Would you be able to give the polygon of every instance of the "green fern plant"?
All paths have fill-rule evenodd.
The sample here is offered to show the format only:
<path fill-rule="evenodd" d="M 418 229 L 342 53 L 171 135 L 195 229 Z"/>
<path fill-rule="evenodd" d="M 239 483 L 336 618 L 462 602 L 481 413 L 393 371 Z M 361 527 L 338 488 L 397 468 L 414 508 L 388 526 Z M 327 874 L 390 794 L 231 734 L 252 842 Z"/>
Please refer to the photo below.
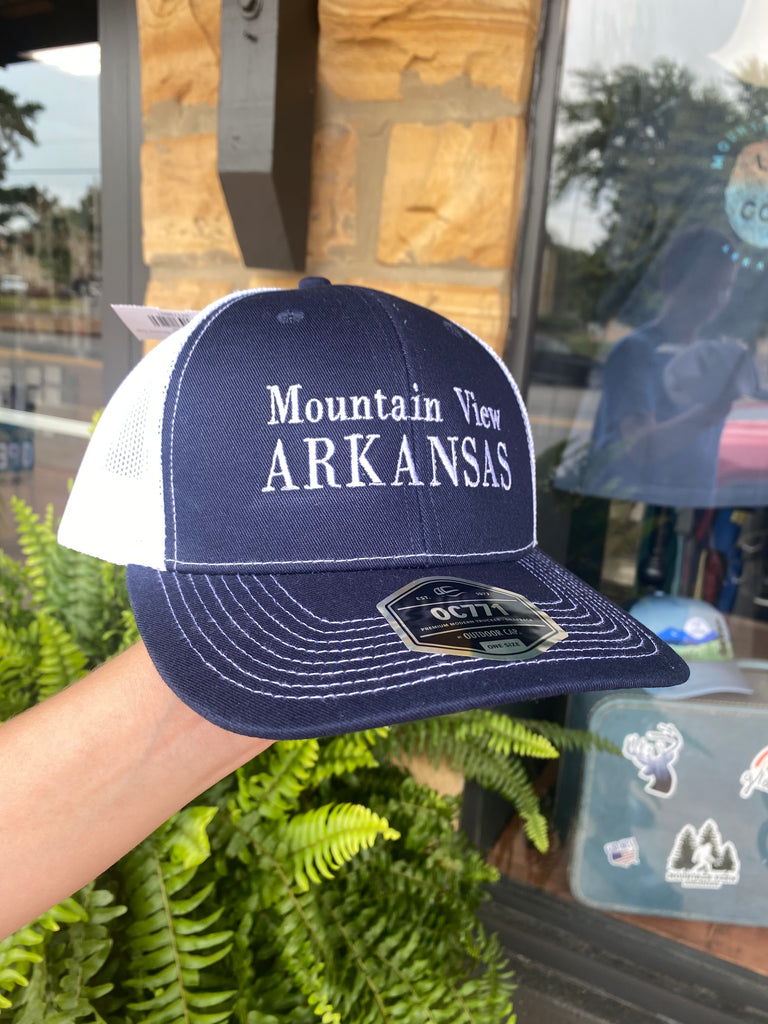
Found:
<path fill-rule="evenodd" d="M 512 977 L 496 940 L 482 929 L 476 911 L 496 873 L 455 827 L 459 804 L 416 782 L 402 762 L 415 753 L 446 762 L 513 801 L 535 846 L 546 849 L 547 829 L 524 759 L 556 758 L 559 750 L 592 742 L 586 734 L 482 711 L 322 740 L 285 741 L 275 745 L 182 810 L 101 877 L 0 944 L 0 1020 L 13 1024 L 356 1024 L 512 1024 Z M 12 502 L 23 557 L 19 563 L 0 552 L 0 720 L 6 719 L 56 692 L 138 638 L 121 569 L 57 546 L 52 511 L 40 518 L 22 501 Z"/>

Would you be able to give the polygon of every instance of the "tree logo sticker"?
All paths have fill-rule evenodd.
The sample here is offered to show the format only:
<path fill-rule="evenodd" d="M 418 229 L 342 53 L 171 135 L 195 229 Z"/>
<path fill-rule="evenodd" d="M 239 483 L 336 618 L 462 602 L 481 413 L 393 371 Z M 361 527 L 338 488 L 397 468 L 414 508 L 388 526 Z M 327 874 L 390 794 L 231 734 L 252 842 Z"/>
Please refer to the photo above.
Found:
<path fill-rule="evenodd" d="M 740 862 L 735 845 L 730 841 L 723 842 L 720 830 L 714 819 L 708 818 L 698 831 L 693 824 L 686 824 L 677 835 L 666 863 L 665 880 L 671 883 L 678 883 L 684 888 L 709 889 L 719 889 L 724 885 L 736 885 L 740 879 Z"/>

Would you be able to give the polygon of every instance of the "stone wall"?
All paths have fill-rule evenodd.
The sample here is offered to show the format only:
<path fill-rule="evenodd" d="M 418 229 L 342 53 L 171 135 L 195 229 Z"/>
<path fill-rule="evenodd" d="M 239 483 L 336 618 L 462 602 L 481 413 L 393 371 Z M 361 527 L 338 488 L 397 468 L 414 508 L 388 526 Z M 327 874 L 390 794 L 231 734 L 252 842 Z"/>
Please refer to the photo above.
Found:
<path fill-rule="evenodd" d="M 526 118 L 541 0 L 319 0 L 320 44 L 307 271 L 339 282 L 364 283 L 428 305 L 468 327 L 500 351 L 503 343 L 524 171 Z M 290 286 L 301 276 L 244 266 L 218 180 L 216 167 L 220 0 L 137 0 L 141 56 L 144 141 L 142 156 L 142 212 L 145 258 L 151 271 L 147 302 L 178 308 L 197 308 L 232 289 L 267 284 Z"/>

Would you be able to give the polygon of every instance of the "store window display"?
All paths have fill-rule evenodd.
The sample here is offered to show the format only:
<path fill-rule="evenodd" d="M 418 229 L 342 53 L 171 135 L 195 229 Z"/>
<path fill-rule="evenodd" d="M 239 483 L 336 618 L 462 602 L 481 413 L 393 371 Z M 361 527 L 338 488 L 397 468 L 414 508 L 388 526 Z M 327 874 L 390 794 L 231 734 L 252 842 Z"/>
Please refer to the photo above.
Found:
<path fill-rule="evenodd" d="M 552 792 L 555 806 L 554 853 L 534 870 L 510 825 L 492 854 L 505 872 L 684 941 L 706 949 L 762 973 L 766 954 L 759 927 L 768 917 L 768 816 L 764 717 L 768 712 L 768 136 L 767 16 L 759 3 L 633 1 L 616 7 L 602 0 L 575 0 L 569 5 L 544 232 L 542 270 L 527 399 L 539 465 L 539 517 L 542 542 L 666 640 L 690 663 L 691 681 L 663 696 L 651 688 L 633 695 L 580 695 L 559 711 L 574 726 L 589 725 L 614 743 L 621 753 L 565 757 Z M 546 353 L 557 345 L 589 368 L 578 377 L 548 374 Z"/>

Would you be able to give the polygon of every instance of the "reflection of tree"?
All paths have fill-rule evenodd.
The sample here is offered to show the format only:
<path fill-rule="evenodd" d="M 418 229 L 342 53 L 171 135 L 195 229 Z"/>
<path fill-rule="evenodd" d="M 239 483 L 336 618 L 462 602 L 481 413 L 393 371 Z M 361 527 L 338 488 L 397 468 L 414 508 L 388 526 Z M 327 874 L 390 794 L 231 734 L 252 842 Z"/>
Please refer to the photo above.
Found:
<path fill-rule="evenodd" d="M 57 199 L 46 194 L 42 191 L 38 191 L 35 206 L 36 223 L 31 234 L 37 259 L 57 288 L 64 288 L 70 283 L 72 269 L 72 259 L 70 245 L 70 221 L 67 210 L 62 207 Z"/>
<path fill-rule="evenodd" d="M 64 206 L 56 196 L 37 188 L 32 187 L 26 223 L 16 223 L 15 232 L 7 234 L 7 240 L 20 247 L 27 256 L 32 258 L 41 272 L 40 277 L 59 294 L 74 288 L 77 295 L 93 294 L 89 289 L 100 277 L 101 254 L 100 241 L 100 190 L 92 186 L 86 190 L 77 207 Z"/>
<path fill-rule="evenodd" d="M 16 95 L 0 87 L 0 183 L 5 179 L 9 157 L 20 155 L 22 142 L 26 140 L 36 145 L 36 139 L 32 125 L 38 113 L 43 109 L 41 105 L 34 102 L 20 103 Z M 0 184 L 0 233 L 4 234 L 9 225 L 18 217 L 28 215 L 30 203 L 34 201 L 35 190 L 32 186 L 12 187 L 4 187 Z"/>
<path fill-rule="evenodd" d="M 767 90 L 741 85 L 729 95 L 715 85 L 699 85 L 690 71 L 667 60 L 658 60 L 649 68 L 627 65 L 607 70 L 581 70 L 573 73 L 578 93 L 560 103 L 561 130 L 553 172 L 554 195 L 561 198 L 568 189 L 578 185 L 599 216 L 605 235 L 593 253 L 560 250 L 568 265 L 564 270 L 572 301 L 568 308 L 580 312 L 583 318 L 605 321 L 621 312 L 624 322 L 640 323 L 656 308 L 658 297 L 647 287 L 638 293 L 638 286 L 670 237 L 696 222 L 728 227 L 723 218 L 723 182 L 709 167 L 717 143 L 728 130 L 766 112 Z"/>
<path fill-rule="evenodd" d="M 20 156 L 22 142 L 37 143 L 32 123 L 43 106 L 33 102 L 21 102 L 15 94 L 0 88 L 0 256 L 6 258 L 6 268 L 14 265 L 14 255 L 22 254 L 33 261 L 32 285 L 46 292 L 68 293 L 74 286 L 77 294 L 94 294 L 91 290 L 99 280 L 101 260 L 100 239 L 100 190 L 94 186 L 87 188 L 76 208 L 62 205 L 58 197 L 34 185 L 7 187 L 2 185 L 10 158 Z"/>
<path fill-rule="evenodd" d="M 87 253 L 77 269 L 83 277 L 91 279 L 99 276 L 101 271 L 101 189 L 91 185 L 86 191 L 80 201 L 79 207 L 71 212 L 74 227 L 87 241 Z"/>

